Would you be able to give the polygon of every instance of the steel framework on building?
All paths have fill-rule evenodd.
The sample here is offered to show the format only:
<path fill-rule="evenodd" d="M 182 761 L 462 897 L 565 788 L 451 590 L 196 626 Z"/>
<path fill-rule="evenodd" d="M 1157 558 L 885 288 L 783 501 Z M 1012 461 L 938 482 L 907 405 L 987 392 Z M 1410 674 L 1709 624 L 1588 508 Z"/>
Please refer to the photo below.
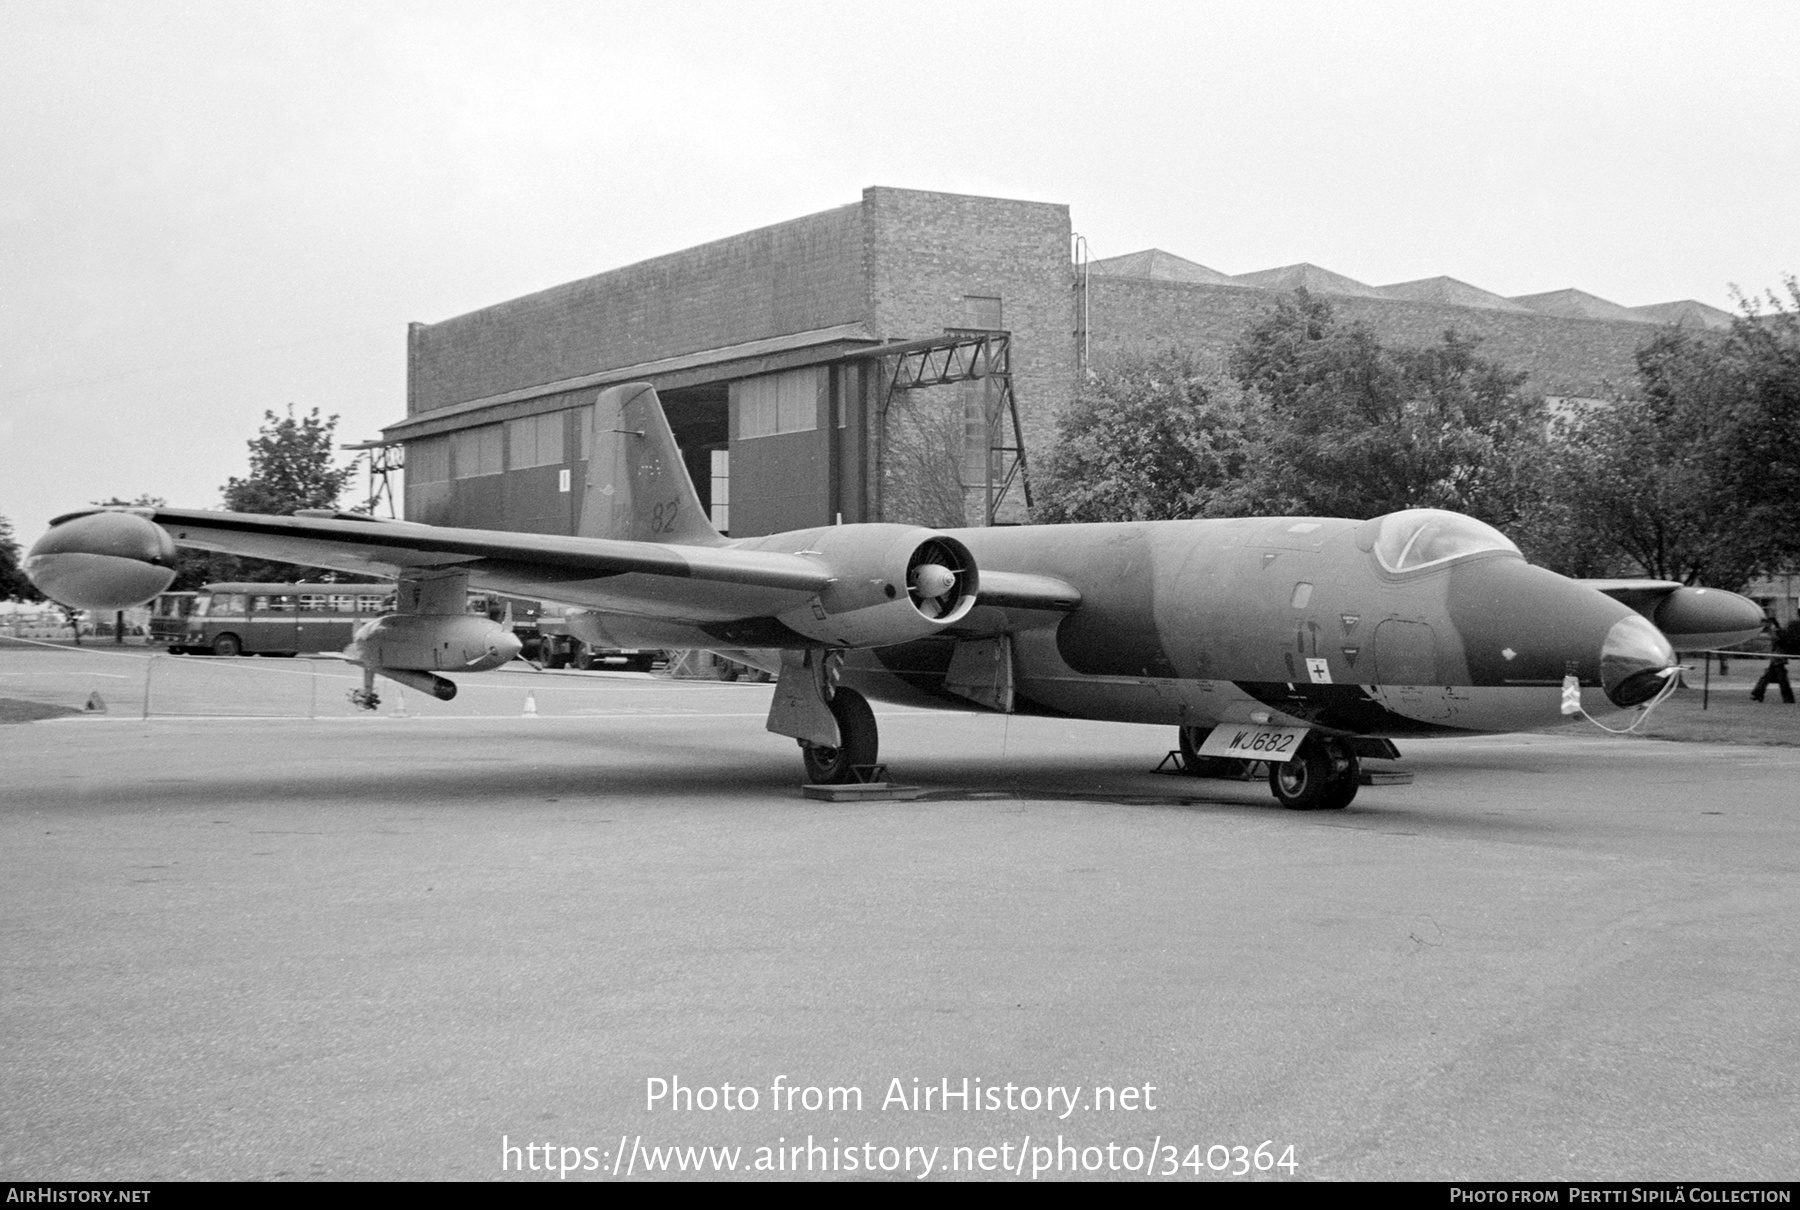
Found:
<path fill-rule="evenodd" d="M 370 516 L 376 515 L 379 505 L 385 500 L 390 518 L 397 517 L 395 499 L 390 478 L 391 473 L 404 470 L 404 447 L 402 443 L 366 442 L 339 446 L 342 450 L 366 453 L 369 493 L 363 507 Z"/>
<path fill-rule="evenodd" d="M 950 329 L 941 337 L 871 347 L 857 352 L 851 357 L 879 359 L 883 364 L 883 386 L 878 405 L 877 439 L 885 446 L 887 415 L 897 395 L 912 391 L 970 381 L 990 381 L 998 388 L 986 415 L 987 451 L 984 488 L 985 524 L 995 525 L 1001 506 L 1016 480 L 1028 511 L 1033 505 L 1022 432 L 1010 365 L 1010 332 L 979 329 Z"/>

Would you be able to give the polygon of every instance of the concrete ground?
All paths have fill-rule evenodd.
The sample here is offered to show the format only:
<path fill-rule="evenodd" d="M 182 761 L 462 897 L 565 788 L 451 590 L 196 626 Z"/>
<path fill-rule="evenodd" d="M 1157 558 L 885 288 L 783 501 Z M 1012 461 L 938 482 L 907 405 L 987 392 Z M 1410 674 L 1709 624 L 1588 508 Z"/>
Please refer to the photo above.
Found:
<path fill-rule="evenodd" d="M 1240 1167 L 1316 1179 L 1788 1179 L 1800 1171 L 1800 935 L 1793 926 L 1800 843 L 1800 750 L 1568 733 L 1402 744 L 1415 784 L 1366 788 L 1348 812 L 1283 812 L 1261 786 L 1151 774 L 1173 737 L 1149 728 L 882 710 L 883 756 L 924 800 L 844 805 L 802 799 L 795 746 L 762 730 L 769 689 L 615 674 L 471 676 L 457 701 L 357 718 L 341 700 L 347 670 L 299 661 L 178 661 L 0 645 L 0 698 L 64 709 L 99 688 L 108 712 L 0 728 L 0 1179 L 497 1178 L 615 1177 L 687 1162 L 861 1175 L 979 1175 L 1004 1163 L 1105 1177 L 1152 1154 L 1158 1176 L 1231 1175 Z M 972 1105 L 913 1099 L 968 1079 Z M 202 716 L 131 718 L 149 671 L 152 710 Z M 837 1089 L 837 1105 L 809 1106 L 807 1089 Z"/>

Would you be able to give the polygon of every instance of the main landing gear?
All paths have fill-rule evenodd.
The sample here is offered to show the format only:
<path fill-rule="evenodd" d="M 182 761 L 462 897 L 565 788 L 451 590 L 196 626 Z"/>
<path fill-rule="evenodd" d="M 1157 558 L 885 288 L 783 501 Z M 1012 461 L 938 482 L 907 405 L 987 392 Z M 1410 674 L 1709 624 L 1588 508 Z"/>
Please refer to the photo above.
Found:
<path fill-rule="evenodd" d="M 1312 733 L 1306 736 L 1296 754 L 1286 762 L 1267 761 L 1270 791 L 1284 807 L 1295 810 L 1331 810 L 1347 808 L 1360 787 L 1361 766 L 1358 756 L 1345 739 Z M 1233 776 L 1256 763 L 1232 758 L 1206 757 L 1198 753 L 1211 728 L 1179 727 L 1179 743 L 1184 771 L 1193 776 Z"/>
<path fill-rule="evenodd" d="M 822 649 L 783 652 L 780 674 L 772 700 L 766 729 L 795 739 L 801 748 L 808 785 L 842 785 L 862 783 L 878 775 L 878 729 L 875 717 L 862 693 L 840 684 L 841 653 Z"/>
<path fill-rule="evenodd" d="M 859 766 L 871 766 L 877 763 L 879 740 L 876 719 L 866 699 L 856 690 L 837 685 L 833 690 L 828 704 L 839 730 L 840 746 L 830 747 L 799 740 L 808 783 L 818 785 L 856 783 L 859 779 L 855 770 Z"/>
<path fill-rule="evenodd" d="M 374 686 L 375 675 L 372 669 L 364 667 L 363 687 L 359 690 L 353 689 L 348 694 L 349 700 L 354 707 L 372 712 L 378 709 L 381 699 Z"/>

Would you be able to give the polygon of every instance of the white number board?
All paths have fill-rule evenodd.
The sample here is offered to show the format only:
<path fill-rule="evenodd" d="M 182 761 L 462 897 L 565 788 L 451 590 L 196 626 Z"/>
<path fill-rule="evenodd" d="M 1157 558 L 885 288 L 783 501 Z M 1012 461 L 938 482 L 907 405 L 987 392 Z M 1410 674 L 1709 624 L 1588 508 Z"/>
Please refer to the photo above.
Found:
<path fill-rule="evenodd" d="M 1222 724 L 1213 729 L 1198 751 L 1200 756 L 1251 759 L 1276 762 L 1288 761 L 1296 754 L 1310 728 Z"/>

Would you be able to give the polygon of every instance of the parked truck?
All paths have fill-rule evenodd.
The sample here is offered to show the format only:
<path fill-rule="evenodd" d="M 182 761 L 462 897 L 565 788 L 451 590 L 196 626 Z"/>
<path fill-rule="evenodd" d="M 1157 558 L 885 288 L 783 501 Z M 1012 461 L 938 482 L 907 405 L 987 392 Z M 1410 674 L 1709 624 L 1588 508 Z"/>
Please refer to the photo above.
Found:
<path fill-rule="evenodd" d="M 492 620 L 501 621 L 511 605 L 514 632 L 524 644 L 523 655 L 547 669 L 559 669 L 571 667 L 584 670 L 606 668 L 648 672 L 664 653 L 654 649 L 592 649 L 568 632 L 564 608 L 534 600 L 493 594 L 471 593 L 469 607 L 471 612 L 484 613 Z"/>

